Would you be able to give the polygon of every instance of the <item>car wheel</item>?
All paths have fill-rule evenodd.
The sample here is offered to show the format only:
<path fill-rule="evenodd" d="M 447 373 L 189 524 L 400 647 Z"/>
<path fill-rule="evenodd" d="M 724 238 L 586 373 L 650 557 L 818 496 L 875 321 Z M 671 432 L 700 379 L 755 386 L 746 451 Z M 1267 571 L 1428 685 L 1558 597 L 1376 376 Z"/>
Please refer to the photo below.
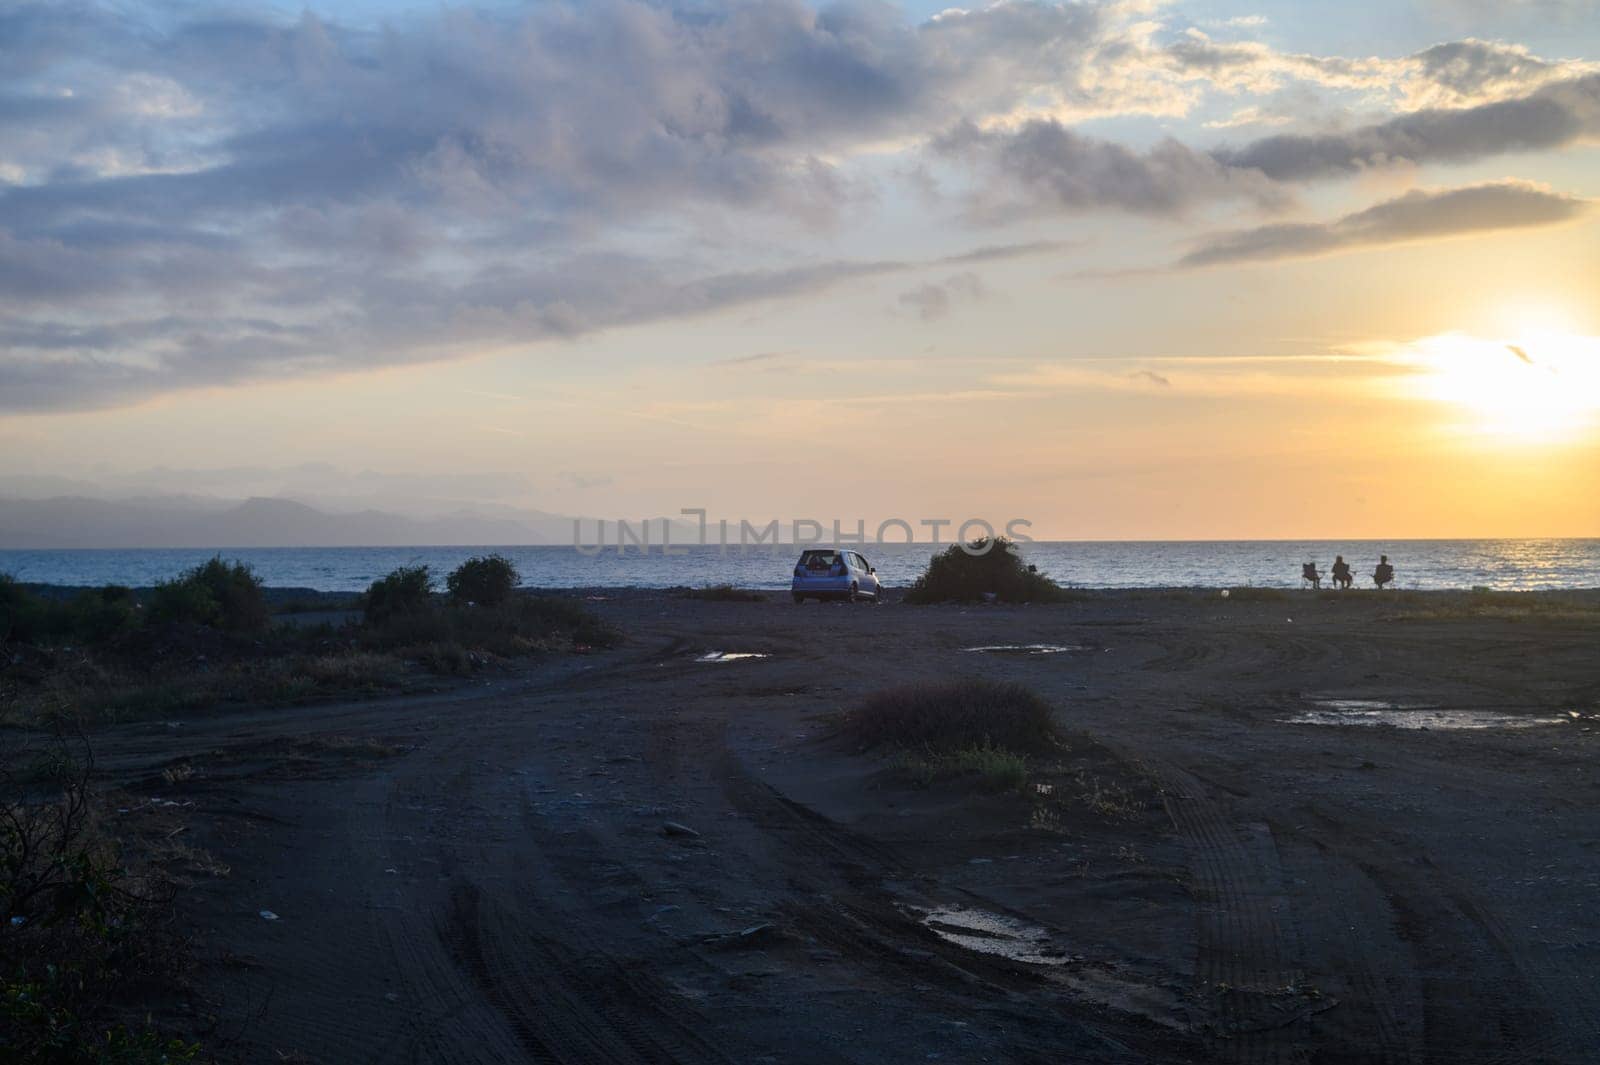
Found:
<path fill-rule="evenodd" d="M 852 582 L 848 594 L 848 601 L 853 604 L 859 601 L 859 588 L 857 583 Z"/>

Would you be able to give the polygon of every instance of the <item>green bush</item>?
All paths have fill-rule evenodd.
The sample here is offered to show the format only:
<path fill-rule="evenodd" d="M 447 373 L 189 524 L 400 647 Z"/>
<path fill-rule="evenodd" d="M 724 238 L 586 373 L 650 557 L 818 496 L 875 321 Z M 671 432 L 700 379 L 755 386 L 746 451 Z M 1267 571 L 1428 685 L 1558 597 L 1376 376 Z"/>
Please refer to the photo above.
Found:
<path fill-rule="evenodd" d="M 240 562 L 226 563 L 218 556 L 182 574 L 174 580 L 158 584 L 152 594 L 148 615 L 155 621 L 198 624 L 240 632 L 259 632 L 267 627 L 269 616 L 261 581 L 246 564 Z"/>
<path fill-rule="evenodd" d="M 944 778 L 962 777 L 972 779 L 983 789 L 994 791 L 1022 789 L 1026 782 L 1029 764 L 1025 755 L 983 744 L 946 753 L 922 751 L 905 751 L 899 758 L 897 767 L 919 785 L 928 787 Z"/>
<path fill-rule="evenodd" d="M 616 630 L 572 600 L 550 597 L 521 596 L 491 607 L 444 603 L 416 612 L 395 614 L 366 627 L 360 638 L 364 646 L 403 654 L 433 666 L 441 663 L 448 666 L 443 672 L 458 672 L 461 660 L 454 651 L 443 651 L 439 648 L 458 648 L 461 652 L 480 651 L 507 657 L 543 650 L 611 646 L 621 639 Z"/>
<path fill-rule="evenodd" d="M 1061 743 L 1048 702 L 1021 684 L 974 680 L 903 686 L 877 692 L 845 716 L 846 728 L 868 748 L 888 744 L 946 756 L 973 749 L 1027 754 L 1052 750 Z"/>
<path fill-rule="evenodd" d="M 1068 592 L 1023 562 L 1014 544 L 1003 537 L 994 539 L 980 538 L 967 545 L 955 544 L 931 559 L 928 567 L 903 597 L 906 603 L 976 602 L 991 596 L 1001 602 L 1049 602 L 1065 600 Z"/>
<path fill-rule="evenodd" d="M 114 641 L 135 629 L 140 621 L 139 607 L 131 589 L 118 585 L 109 585 L 98 589 L 84 592 L 75 597 L 66 608 L 66 620 L 72 634 L 80 643 L 101 644 Z"/>
<path fill-rule="evenodd" d="M 519 572 L 510 561 L 499 555 L 489 555 L 470 558 L 459 566 L 447 577 L 446 582 L 450 596 L 455 602 L 489 606 L 498 605 L 508 600 L 520 580 Z"/>
<path fill-rule="evenodd" d="M 0 642 L 13 641 L 20 643 L 34 643 L 46 635 L 49 628 L 48 610 L 45 603 L 22 586 L 10 574 L 0 574 Z"/>
<path fill-rule="evenodd" d="M 370 584 L 363 601 L 364 617 L 368 623 L 380 623 L 395 615 L 413 613 L 428 609 L 432 602 L 433 579 L 428 567 L 424 566 L 400 567 Z"/>

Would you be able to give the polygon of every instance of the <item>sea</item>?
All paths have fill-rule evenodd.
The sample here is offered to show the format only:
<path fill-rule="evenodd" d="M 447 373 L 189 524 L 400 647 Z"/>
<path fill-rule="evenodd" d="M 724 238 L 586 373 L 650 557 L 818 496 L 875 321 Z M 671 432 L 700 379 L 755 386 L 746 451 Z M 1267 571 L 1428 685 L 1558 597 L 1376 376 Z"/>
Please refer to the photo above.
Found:
<path fill-rule="evenodd" d="M 216 556 L 248 563 L 268 586 L 358 592 L 395 567 L 425 565 L 441 577 L 467 558 L 493 552 L 515 563 L 526 586 L 544 588 L 658 588 L 728 584 L 752 589 L 785 589 L 800 549 L 790 545 L 674 547 L 669 556 L 657 545 L 647 551 L 546 546 L 474 546 L 0 550 L 0 570 L 23 582 L 73 586 L 150 586 Z M 1031 542 L 1019 546 L 1025 560 L 1065 586 L 1104 588 L 1199 587 L 1299 587 L 1302 563 L 1314 561 L 1325 576 L 1336 555 L 1343 555 L 1357 575 L 1356 587 L 1370 589 L 1372 568 L 1385 553 L 1396 569 L 1399 588 L 1530 590 L 1600 588 L 1600 539 L 1209 541 L 1177 542 Z M 940 547 L 928 543 L 855 545 L 891 588 L 910 585 Z"/>

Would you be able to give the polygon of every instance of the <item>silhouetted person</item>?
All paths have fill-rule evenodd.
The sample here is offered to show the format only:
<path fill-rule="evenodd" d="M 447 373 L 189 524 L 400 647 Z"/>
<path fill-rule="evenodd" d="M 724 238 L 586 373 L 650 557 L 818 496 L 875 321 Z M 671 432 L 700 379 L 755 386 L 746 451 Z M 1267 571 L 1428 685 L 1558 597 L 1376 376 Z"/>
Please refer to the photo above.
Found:
<path fill-rule="evenodd" d="M 1395 569 L 1388 561 L 1387 555 L 1380 555 L 1380 563 L 1376 566 L 1373 576 L 1374 582 L 1380 590 L 1395 579 Z"/>
<path fill-rule="evenodd" d="M 1314 562 L 1306 562 L 1302 568 L 1302 579 L 1310 583 L 1313 589 L 1320 589 L 1321 574 L 1318 571 Z"/>
<path fill-rule="evenodd" d="M 1349 564 L 1344 561 L 1342 555 L 1338 555 L 1331 568 L 1331 576 L 1336 587 L 1344 589 L 1350 588 L 1353 582 L 1353 576 Z"/>

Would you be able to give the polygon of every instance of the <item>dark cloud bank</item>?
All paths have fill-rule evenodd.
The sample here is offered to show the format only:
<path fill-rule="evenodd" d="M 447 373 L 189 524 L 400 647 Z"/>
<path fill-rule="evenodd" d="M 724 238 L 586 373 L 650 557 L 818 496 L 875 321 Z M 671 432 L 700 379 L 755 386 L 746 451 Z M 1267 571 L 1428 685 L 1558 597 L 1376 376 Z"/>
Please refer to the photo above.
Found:
<path fill-rule="evenodd" d="M 1276 137 L 1207 153 L 1171 140 L 1141 152 L 1043 121 L 1000 132 L 983 126 L 1042 87 L 1084 100 L 1083 69 L 1124 54 L 1107 7 L 1012 2 L 910 26 L 890 7 L 857 1 L 815 9 L 797 0 L 710 0 L 681 9 L 631 0 L 597 0 L 495 15 L 458 8 L 368 31 L 312 17 L 280 22 L 223 8 L 20 2 L 0 9 L 0 411 L 93 408 L 179 388 L 427 359 L 778 298 L 924 265 L 897 260 L 721 263 L 688 238 L 713 217 L 773 234 L 826 224 L 863 195 L 855 177 L 828 161 L 891 138 L 928 140 L 934 157 L 971 168 L 980 216 L 1099 210 L 1171 215 L 1214 200 L 1280 203 L 1288 185 L 1396 161 L 1447 162 L 1566 144 L 1600 131 L 1600 77 L 1577 77 L 1484 106 L 1417 113 L 1342 134 Z M 1424 206 L 1388 204 L 1308 233 L 1243 236 L 1195 255 L 1261 257 L 1241 248 L 1350 244 L 1377 230 L 1445 231 L 1450 222 L 1407 223 Z M 1431 206 L 1470 229 L 1472 211 L 1537 211 L 1529 195 L 1463 190 L 1479 198 Z M 976 291 L 965 280 L 913 289 L 905 306 L 930 319 Z M 1060 249 L 1060 244 L 987 245 L 944 262 L 977 262 Z M 1474 53 L 1439 65 L 1457 79 L 1504 70 Z"/>
<path fill-rule="evenodd" d="M 1589 207 L 1588 201 L 1556 194 L 1526 184 L 1505 182 L 1434 192 L 1418 190 L 1328 223 L 1268 225 L 1205 239 L 1179 262 L 1181 268 L 1315 256 L 1352 248 L 1449 237 L 1493 230 L 1558 224 L 1576 219 Z"/>

